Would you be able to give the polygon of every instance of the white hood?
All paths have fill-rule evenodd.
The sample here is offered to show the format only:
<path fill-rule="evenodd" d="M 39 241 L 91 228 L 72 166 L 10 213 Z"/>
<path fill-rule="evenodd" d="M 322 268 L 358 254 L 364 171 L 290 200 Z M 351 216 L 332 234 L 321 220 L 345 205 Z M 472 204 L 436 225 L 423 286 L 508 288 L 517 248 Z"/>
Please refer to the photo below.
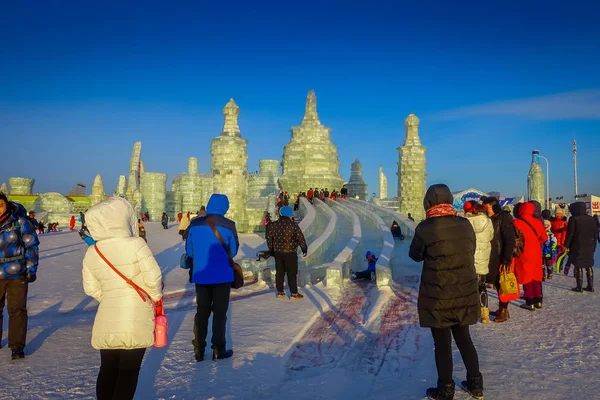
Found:
<path fill-rule="evenodd" d="M 86 225 L 93 239 L 99 241 L 106 239 L 115 238 L 137 237 L 139 235 L 137 219 L 137 213 L 128 201 L 123 198 L 115 196 L 108 199 L 90 208 L 85 214 L 85 219 Z"/>

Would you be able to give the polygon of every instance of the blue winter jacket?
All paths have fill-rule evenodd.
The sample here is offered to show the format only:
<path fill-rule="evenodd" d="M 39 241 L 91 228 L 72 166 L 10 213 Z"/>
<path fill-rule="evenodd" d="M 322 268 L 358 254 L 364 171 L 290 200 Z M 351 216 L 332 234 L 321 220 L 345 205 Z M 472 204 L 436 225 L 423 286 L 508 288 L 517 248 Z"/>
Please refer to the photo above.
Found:
<path fill-rule="evenodd" d="M 374 257 L 373 258 L 371 261 L 368 261 L 368 266 L 367 271 L 371 272 L 375 272 L 376 270 L 376 265 L 378 258 L 376 258 L 374 253 L 371 251 L 367 251 L 366 255 L 367 259 L 370 255 Z"/>
<path fill-rule="evenodd" d="M 237 254 L 239 246 L 237 231 L 234 222 L 224 217 L 229 207 L 229 202 L 227 196 L 222 194 L 213 194 L 208 203 L 205 217 L 198 217 L 191 221 L 186 242 L 186 254 L 193 259 L 193 267 L 192 282 L 196 284 L 215 284 L 233 282 L 233 269 L 225 250 L 207 222 L 209 217 L 227 245 L 233 258 Z"/>
<path fill-rule="evenodd" d="M 39 242 L 35 228 L 30 221 L 23 206 L 12 202 L 8 202 L 9 214 L 5 221 L 0 222 L 0 279 L 15 279 L 23 277 L 27 273 L 35 274 L 37 271 L 39 252 L 38 248 Z"/>

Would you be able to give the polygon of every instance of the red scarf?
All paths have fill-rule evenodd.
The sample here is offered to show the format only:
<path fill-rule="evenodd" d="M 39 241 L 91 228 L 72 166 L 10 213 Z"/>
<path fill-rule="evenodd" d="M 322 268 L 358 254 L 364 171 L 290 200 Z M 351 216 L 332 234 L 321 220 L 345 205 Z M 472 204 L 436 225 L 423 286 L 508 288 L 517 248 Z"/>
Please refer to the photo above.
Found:
<path fill-rule="evenodd" d="M 439 204 L 428 209 L 426 213 L 426 218 L 430 218 L 448 216 L 456 216 L 457 212 L 451 204 Z"/>

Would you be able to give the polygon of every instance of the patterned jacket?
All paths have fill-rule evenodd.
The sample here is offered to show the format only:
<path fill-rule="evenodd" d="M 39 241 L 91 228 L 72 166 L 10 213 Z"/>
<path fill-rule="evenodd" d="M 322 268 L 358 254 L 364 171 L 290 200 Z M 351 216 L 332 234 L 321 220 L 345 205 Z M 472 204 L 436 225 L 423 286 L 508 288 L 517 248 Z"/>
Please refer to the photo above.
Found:
<path fill-rule="evenodd" d="M 303 253 L 307 253 L 307 246 L 304 235 L 297 223 L 286 217 L 280 217 L 278 220 L 270 224 L 267 234 L 267 241 L 268 247 L 271 252 L 290 253 L 296 253 L 299 245 Z"/>
<path fill-rule="evenodd" d="M 38 247 L 39 243 L 36 231 L 36 227 L 33 227 L 22 206 L 9 202 L 9 216 L 0 223 L 0 279 L 17 279 L 22 277 L 28 273 L 35 274 L 37 271 L 39 252 Z"/>

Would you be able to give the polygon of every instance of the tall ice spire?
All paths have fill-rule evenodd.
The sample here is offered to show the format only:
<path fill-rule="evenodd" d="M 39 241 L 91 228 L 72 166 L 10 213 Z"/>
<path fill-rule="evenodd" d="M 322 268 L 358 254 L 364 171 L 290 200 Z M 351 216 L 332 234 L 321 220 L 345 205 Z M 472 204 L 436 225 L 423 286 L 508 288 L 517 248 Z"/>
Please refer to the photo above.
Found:
<path fill-rule="evenodd" d="M 399 156 L 397 177 L 398 175 L 398 187 L 399 213 L 403 215 L 411 214 L 417 222 L 425 218 L 425 211 L 423 208 L 423 200 L 426 190 L 426 147 L 422 145 L 419 136 L 418 131 L 420 120 L 416 115 L 411 113 L 404 121 L 406 130 L 404 144 L 397 149 Z"/>
<path fill-rule="evenodd" d="M 225 106 L 223 112 L 225 119 L 223 129 L 221 135 L 224 136 L 232 136 L 241 137 L 240 129 L 238 124 L 239 108 L 232 97 Z"/>
<path fill-rule="evenodd" d="M 304 117 L 302 123 L 311 122 L 315 122 L 320 123 L 317 111 L 316 99 L 316 95 L 314 90 L 309 90 L 307 97 Z"/>

